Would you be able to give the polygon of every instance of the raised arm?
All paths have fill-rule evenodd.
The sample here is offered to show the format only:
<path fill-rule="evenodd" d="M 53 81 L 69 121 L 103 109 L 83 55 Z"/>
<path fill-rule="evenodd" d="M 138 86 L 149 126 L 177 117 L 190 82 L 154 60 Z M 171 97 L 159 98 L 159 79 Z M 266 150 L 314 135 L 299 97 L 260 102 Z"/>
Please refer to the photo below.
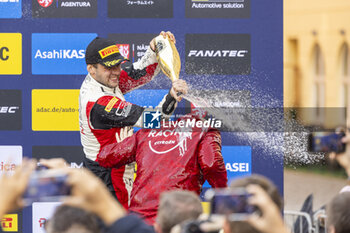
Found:
<path fill-rule="evenodd" d="M 123 69 L 120 76 L 119 87 L 123 94 L 124 94 L 149 82 L 158 74 L 160 70 L 158 64 L 156 56 L 154 42 L 154 38 L 150 41 L 150 45 L 143 57 L 138 61 L 134 63 L 128 62 L 124 63 L 122 66 Z M 166 32 L 162 31 L 160 34 L 165 38 L 167 36 L 176 43 L 174 35 L 168 31 Z"/>
<path fill-rule="evenodd" d="M 142 118 L 143 120 L 143 113 L 146 109 L 137 105 L 124 101 L 116 97 L 112 96 L 104 96 L 99 98 L 93 106 L 88 106 L 88 108 L 91 107 L 90 116 L 90 122 L 91 126 L 95 129 L 109 129 L 117 127 L 133 126 L 142 127 L 143 125 Z M 178 92 L 187 93 L 188 87 L 184 80 L 177 80 L 173 82 L 172 87 L 169 92 L 162 100 L 158 106 L 160 111 L 163 115 L 171 115 L 175 109 L 176 105 L 176 101 L 180 101 L 181 97 L 176 95 Z"/>

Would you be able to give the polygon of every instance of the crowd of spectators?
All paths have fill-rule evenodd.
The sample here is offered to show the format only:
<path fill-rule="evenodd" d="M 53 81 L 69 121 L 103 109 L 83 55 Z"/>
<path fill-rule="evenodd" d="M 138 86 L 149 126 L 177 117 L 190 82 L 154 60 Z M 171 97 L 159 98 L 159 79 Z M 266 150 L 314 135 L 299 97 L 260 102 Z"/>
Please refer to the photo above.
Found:
<path fill-rule="evenodd" d="M 172 227 L 185 221 L 197 219 L 202 212 L 201 202 L 197 194 L 187 191 L 181 190 L 177 190 L 165 192 L 161 195 L 157 218 L 154 228 L 147 224 L 140 218 L 133 214 L 129 214 L 116 200 L 101 181 L 89 171 L 85 169 L 75 169 L 65 168 L 63 162 L 59 160 L 53 161 L 48 160 L 41 161 L 43 165 L 54 167 L 50 169 L 61 169 L 68 174 L 68 183 L 72 189 L 71 195 L 64 199 L 62 206 L 57 208 L 52 218 L 45 224 L 45 228 L 48 233 L 58 233 L 77 232 L 81 233 L 100 232 L 149 232 L 166 233 L 170 232 Z M 24 160 L 22 166 L 18 167 L 13 176 L 9 176 L 5 175 L 1 177 L 0 182 L 1 187 L 0 194 L 1 203 L 0 214 L 1 216 L 24 206 L 22 195 L 27 187 L 30 175 L 35 169 L 36 165 L 34 161 Z M 247 191 L 253 195 L 250 199 L 251 204 L 256 205 L 261 211 L 261 216 L 252 216 L 247 222 L 263 232 L 283 232 L 279 230 L 284 228 L 280 210 L 275 203 L 271 200 L 270 196 L 262 186 L 248 184 Z M 234 232 L 235 229 L 231 229 L 234 224 L 231 223 L 220 226 L 229 231 Z M 276 231 L 269 231 L 271 224 L 276 225 Z M 62 221 L 64 215 L 65 220 L 69 217 L 70 221 Z"/>
<path fill-rule="evenodd" d="M 250 195 L 248 201 L 250 205 L 256 206 L 258 210 L 246 219 L 241 221 L 232 221 L 227 217 L 221 222 L 209 217 L 203 217 L 201 202 L 197 194 L 189 191 L 181 190 L 166 191 L 161 194 L 156 222 L 153 226 L 146 224 L 141 218 L 126 211 L 111 194 L 102 181 L 89 171 L 85 169 L 73 169 L 65 167 L 63 160 L 59 159 L 39 161 L 50 169 L 60 169 L 68 175 L 67 183 L 71 186 L 71 195 L 67 196 L 56 210 L 52 218 L 45 223 L 45 228 L 48 233 L 104 233 L 115 232 L 122 233 L 126 232 L 145 233 L 150 232 L 162 233 L 179 232 L 219 232 L 222 228 L 224 233 L 285 233 L 290 232 L 285 225 L 282 216 L 283 202 L 274 184 L 265 177 L 258 175 L 254 175 L 237 179 L 230 184 L 229 189 L 244 188 Z M 30 160 L 24 160 L 22 166 L 18 166 L 13 175 L 4 174 L 0 179 L 0 217 L 24 206 L 22 195 L 26 191 L 30 176 L 36 168 L 36 161 Z M 341 233 L 350 232 L 350 193 L 346 185 L 343 190 L 327 205 L 327 230 L 331 233 Z M 345 153 L 329 156 L 340 163 L 348 173 L 350 169 L 350 147 L 348 146 Z M 348 134 L 342 141 L 350 146 L 350 136 Z M 187 223 L 195 223 L 195 228 Z"/>
<path fill-rule="evenodd" d="M 326 223 L 327 229 L 329 233 L 341 233 L 350 232 L 350 210 L 349 212 L 350 206 L 350 134 L 348 133 L 341 141 L 346 144 L 346 149 L 344 153 L 340 153 L 336 154 L 334 153 L 330 154 L 330 158 L 337 161 L 344 169 L 348 177 L 347 184 L 341 189 L 339 194 L 335 196 L 327 206 L 326 209 L 327 216 Z"/>

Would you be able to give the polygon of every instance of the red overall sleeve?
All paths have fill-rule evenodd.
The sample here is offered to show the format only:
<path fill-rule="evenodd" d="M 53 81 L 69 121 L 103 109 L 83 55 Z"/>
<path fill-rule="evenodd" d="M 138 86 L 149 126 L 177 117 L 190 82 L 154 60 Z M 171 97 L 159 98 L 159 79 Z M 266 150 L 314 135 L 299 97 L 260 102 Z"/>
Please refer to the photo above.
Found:
<path fill-rule="evenodd" d="M 137 142 L 137 133 L 127 138 L 122 141 L 123 142 L 118 143 L 114 143 L 107 145 L 102 149 L 97 158 L 97 162 L 103 167 L 110 168 L 116 168 L 133 162 L 136 160 Z"/>
<path fill-rule="evenodd" d="M 227 174 L 224 161 L 221 152 L 221 136 L 219 131 L 212 129 L 210 129 L 206 134 L 200 143 L 199 148 L 199 152 L 198 157 L 200 166 L 204 177 L 209 183 L 213 188 L 218 188 L 227 187 Z"/>

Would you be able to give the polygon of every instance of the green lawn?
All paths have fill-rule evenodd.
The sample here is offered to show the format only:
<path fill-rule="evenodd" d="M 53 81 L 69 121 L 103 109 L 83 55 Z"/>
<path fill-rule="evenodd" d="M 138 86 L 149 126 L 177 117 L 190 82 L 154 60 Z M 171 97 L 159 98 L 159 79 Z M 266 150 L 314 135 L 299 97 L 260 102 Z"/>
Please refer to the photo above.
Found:
<path fill-rule="evenodd" d="M 347 176 L 345 172 L 344 169 L 337 167 L 332 167 L 328 165 L 312 165 L 296 166 L 286 165 L 284 168 L 284 169 L 300 171 L 301 172 L 313 173 L 322 175 L 330 177 L 345 178 L 346 180 Z"/>

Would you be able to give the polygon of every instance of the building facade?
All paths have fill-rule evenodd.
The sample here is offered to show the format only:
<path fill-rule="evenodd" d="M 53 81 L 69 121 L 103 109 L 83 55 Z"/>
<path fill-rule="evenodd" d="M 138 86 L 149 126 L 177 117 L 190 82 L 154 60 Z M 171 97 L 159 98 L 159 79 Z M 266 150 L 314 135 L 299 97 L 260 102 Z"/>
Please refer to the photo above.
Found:
<path fill-rule="evenodd" d="M 284 0 L 284 103 L 285 107 L 294 107 L 303 108 L 298 113 L 299 117 L 303 118 L 306 124 L 317 125 L 322 125 L 326 127 L 334 127 L 346 124 L 350 127 L 350 121 L 349 117 L 350 109 L 350 1 L 346 0 L 329 1 L 325 0 Z"/>

